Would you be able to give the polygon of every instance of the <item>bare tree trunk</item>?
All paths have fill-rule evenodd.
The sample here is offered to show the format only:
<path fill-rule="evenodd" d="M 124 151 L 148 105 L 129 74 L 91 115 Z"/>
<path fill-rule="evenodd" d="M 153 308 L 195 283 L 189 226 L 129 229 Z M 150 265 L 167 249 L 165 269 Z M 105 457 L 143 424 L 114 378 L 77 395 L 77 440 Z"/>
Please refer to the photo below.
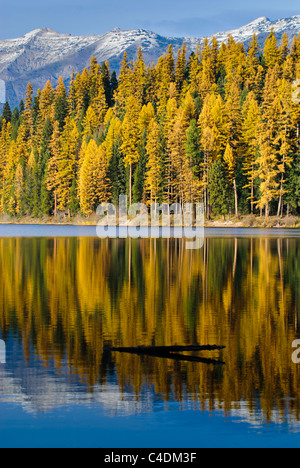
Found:
<path fill-rule="evenodd" d="M 278 206 L 277 217 L 279 217 L 282 209 L 282 205 L 283 185 L 284 179 L 284 175 L 283 171 L 281 175 L 280 190 L 280 194 Z M 285 158 L 283 156 L 283 168 L 284 166 L 284 162 Z"/>
<path fill-rule="evenodd" d="M 234 188 L 235 204 L 235 215 L 237 219 L 239 215 L 238 210 L 238 199 L 237 190 L 236 179 L 234 179 Z"/>
<path fill-rule="evenodd" d="M 208 211 L 207 216 L 209 220 L 210 218 L 210 200 L 209 183 L 209 169 L 207 165 L 207 205 L 208 205 L 207 207 Z"/>
<path fill-rule="evenodd" d="M 207 189 L 207 217 L 209 221 L 210 219 L 210 203 L 209 196 L 209 192 Z"/>
<path fill-rule="evenodd" d="M 254 196 L 254 179 L 252 175 L 251 186 L 251 215 L 255 214 L 254 213 L 254 202 L 253 204 Z M 254 167 L 252 164 L 252 174 L 254 174 Z"/>
<path fill-rule="evenodd" d="M 130 182 L 129 180 L 130 184 L 130 206 L 132 203 L 132 164 L 130 164 Z"/>
<path fill-rule="evenodd" d="M 56 218 L 57 214 L 57 194 L 55 191 L 54 204 L 54 215 Z"/>
<path fill-rule="evenodd" d="M 265 216 L 267 220 L 269 217 L 269 202 L 267 202 L 265 209 Z"/>

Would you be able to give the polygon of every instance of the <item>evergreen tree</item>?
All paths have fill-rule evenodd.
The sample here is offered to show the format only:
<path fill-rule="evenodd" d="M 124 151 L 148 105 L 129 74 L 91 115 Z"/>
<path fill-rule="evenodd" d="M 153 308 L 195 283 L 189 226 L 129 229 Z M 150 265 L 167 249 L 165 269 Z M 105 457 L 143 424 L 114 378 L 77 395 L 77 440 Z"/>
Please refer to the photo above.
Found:
<path fill-rule="evenodd" d="M 4 105 L 1 118 L 1 126 L 4 119 L 7 122 L 11 122 L 12 118 L 12 114 L 10 106 L 8 102 L 7 101 Z"/>
<path fill-rule="evenodd" d="M 186 140 L 185 149 L 187 161 L 187 174 L 191 174 L 190 180 L 189 197 L 188 197 L 190 202 L 199 201 L 200 187 L 200 183 L 199 179 L 200 175 L 200 167 L 202 156 L 200 150 L 200 137 L 198 129 L 196 120 L 194 119 L 190 121 L 190 125 L 186 133 Z"/>
<path fill-rule="evenodd" d="M 65 120 L 67 116 L 68 112 L 67 92 L 66 90 L 63 79 L 61 76 L 58 81 L 58 84 L 55 92 L 54 105 L 54 120 L 59 122 L 60 130 L 62 130 L 64 126 Z"/>
<path fill-rule="evenodd" d="M 142 135 L 140 147 L 139 151 L 140 155 L 135 173 L 134 178 L 134 183 L 132 188 L 133 200 L 134 203 L 138 203 L 142 201 L 145 201 L 144 197 L 145 193 L 144 187 L 145 183 L 145 177 L 147 161 L 147 153 L 146 149 L 147 137 L 147 133 L 145 129 Z"/>
<path fill-rule="evenodd" d="M 209 183 L 210 201 L 213 211 L 217 215 L 221 215 L 225 216 L 228 211 L 229 201 L 228 192 L 228 188 L 225 171 L 223 166 L 222 161 L 215 161 L 212 165 L 210 170 L 209 179 Z"/>

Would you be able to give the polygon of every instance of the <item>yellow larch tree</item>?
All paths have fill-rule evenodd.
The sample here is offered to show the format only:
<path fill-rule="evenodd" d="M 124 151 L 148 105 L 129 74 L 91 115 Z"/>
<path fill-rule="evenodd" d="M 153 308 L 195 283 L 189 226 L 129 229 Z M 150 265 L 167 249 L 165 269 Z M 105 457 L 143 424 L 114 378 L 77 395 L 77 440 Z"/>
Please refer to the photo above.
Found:
<path fill-rule="evenodd" d="M 148 103 L 148 104 L 143 106 L 140 113 L 139 118 L 139 123 L 141 134 L 146 130 L 148 129 L 150 123 L 155 117 L 155 111 L 153 106 L 152 103 Z"/>
<path fill-rule="evenodd" d="M 209 92 L 214 82 L 214 73 L 211 54 L 211 51 L 208 39 L 205 37 L 201 52 L 201 65 L 200 70 L 198 74 L 197 80 L 199 84 L 198 87 L 202 100 L 204 100 Z"/>
<path fill-rule="evenodd" d="M 260 198 L 257 204 L 260 209 L 265 208 L 265 215 L 268 219 L 270 212 L 270 205 L 271 201 L 278 197 L 279 191 L 278 175 L 281 171 L 278 167 L 278 150 L 277 139 L 279 131 L 279 117 L 281 113 L 281 104 L 279 96 L 278 79 L 278 74 L 276 65 L 270 69 L 266 77 L 266 81 L 263 93 L 262 111 L 259 138 L 259 144 L 260 150 L 256 161 L 257 167 L 256 175 L 260 178 Z"/>
<path fill-rule="evenodd" d="M 143 106 L 144 100 L 145 87 L 146 79 L 146 67 L 143 54 L 141 46 L 139 48 L 137 54 L 137 59 L 134 64 L 133 71 L 132 82 L 134 94 L 139 104 Z"/>
<path fill-rule="evenodd" d="M 4 120 L 3 119 L 0 134 L 0 213 L 4 215 L 4 185 L 5 181 L 4 176 L 5 172 L 5 168 L 7 164 L 11 141 L 11 123 Z"/>
<path fill-rule="evenodd" d="M 280 53 L 278 47 L 277 40 L 273 27 L 270 33 L 265 42 L 264 49 L 264 58 L 266 66 L 270 69 L 272 68 L 280 62 Z"/>
<path fill-rule="evenodd" d="M 121 131 L 122 125 L 120 119 L 117 117 L 113 117 L 110 121 L 109 127 L 107 133 L 105 140 L 103 143 L 103 147 L 105 150 L 107 161 L 109 162 L 113 155 L 114 147 L 117 141 L 121 136 Z"/>
<path fill-rule="evenodd" d="M 279 153 L 279 162 L 278 167 L 280 175 L 280 179 L 279 196 L 277 216 L 279 217 L 282 211 L 284 194 L 287 193 L 284 187 L 286 182 L 285 177 L 286 169 L 292 165 L 293 156 L 291 155 L 297 151 L 297 138 L 294 132 L 293 119 L 293 113 L 291 96 L 292 94 L 292 85 L 284 79 L 282 79 L 279 86 L 279 94 L 281 106 L 280 108 L 279 123 L 279 129 L 276 141 L 280 146 Z"/>
<path fill-rule="evenodd" d="M 59 123 L 57 120 L 54 124 L 53 133 L 50 144 L 50 149 L 51 155 L 48 163 L 47 172 L 47 177 L 46 182 L 47 190 L 53 193 L 54 201 L 54 216 L 57 216 L 58 207 L 58 203 L 59 189 L 61 183 L 59 171 L 61 154 L 60 135 Z"/>
<path fill-rule="evenodd" d="M 148 132 L 146 150 L 148 158 L 146 169 L 146 174 L 145 183 L 146 191 L 150 193 L 150 197 L 151 201 L 157 203 L 162 193 L 162 183 L 163 179 L 162 174 L 162 164 L 161 155 L 162 149 L 161 140 L 160 129 L 159 125 L 154 118 L 150 122 Z"/>
<path fill-rule="evenodd" d="M 165 112 L 166 107 L 168 100 L 170 97 L 170 85 L 175 82 L 175 63 L 173 54 L 173 50 L 170 44 L 167 53 L 163 56 L 159 58 L 158 63 L 156 68 L 157 74 L 158 87 L 157 98 L 158 103 L 157 108 L 157 112 L 159 116 L 163 116 Z M 177 96 L 177 88 L 176 90 L 176 98 Z"/>
<path fill-rule="evenodd" d="M 15 180 L 14 194 L 15 196 L 15 214 L 18 216 L 22 214 L 23 191 L 24 188 L 23 171 L 21 164 L 19 163 L 16 169 Z"/>
<path fill-rule="evenodd" d="M 132 94 L 132 69 L 130 64 L 128 61 L 128 56 L 125 50 L 121 64 L 120 72 L 119 76 L 118 89 L 115 93 L 114 99 L 117 107 L 120 111 L 124 111 L 128 99 Z"/>
<path fill-rule="evenodd" d="M 228 96 L 225 105 L 225 110 L 227 121 L 226 125 L 227 129 L 227 143 L 224 155 L 224 161 L 228 170 L 229 182 L 233 185 L 235 205 L 235 214 L 238 218 L 238 198 L 236 178 L 236 170 L 239 158 L 241 157 L 242 148 L 241 141 L 241 134 L 242 126 L 240 105 L 241 95 L 240 89 L 238 84 L 236 81 L 232 81 L 230 88 L 228 90 Z"/>
<path fill-rule="evenodd" d="M 249 92 L 242 109 L 242 135 L 244 146 L 243 168 L 248 182 L 244 188 L 250 188 L 250 194 L 249 198 L 251 205 L 251 215 L 254 211 L 254 204 L 255 200 L 254 195 L 255 167 L 256 160 L 258 149 L 258 142 L 260 123 L 260 111 L 254 92 Z"/>
<path fill-rule="evenodd" d="M 98 121 L 98 126 L 102 125 L 104 121 L 104 119 L 108 109 L 108 106 L 106 100 L 105 90 L 103 81 L 102 77 L 100 77 L 96 89 L 96 93 L 91 105 L 92 108 L 95 113 L 96 116 Z"/>
<path fill-rule="evenodd" d="M 58 175 L 61 181 L 59 186 L 58 201 L 58 209 L 62 211 L 67 209 L 70 218 L 70 207 L 72 196 L 72 185 L 75 180 L 78 161 L 79 133 L 75 121 L 69 118 L 68 118 L 60 139 L 61 156 L 58 163 Z"/>
<path fill-rule="evenodd" d="M 16 169 L 19 163 L 19 159 L 16 142 L 12 141 L 9 147 L 7 161 L 6 165 L 4 169 L 3 180 L 3 204 L 5 211 L 11 215 L 16 215 L 15 208 L 15 177 Z"/>
<path fill-rule="evenodd" d="M 221 159 L 223 153 L 226 147 L 227 125 L 227 120 L 224 101 L 221 96 L 212 92 L 206 96 L 199 119 L 198 124 L 200 132 L 200 139 L 204 154 L 204 158 L 202 166 L 202 172 L 203 174 L 201 182 L 205 207 L 205 213 L 209 218 L 210 212 L 209 193 L 208 189 L 209 183 L 209 175 L 212 164 L 216 161 Z"/>
<path fill-rule="evenodd" d="M 88 68 L 84 68 L 82 74 L 77 74 L 74 85 L 75 89 L 76 113 L 75 118 L 77 122 L 80 122 L 89 105 L 90 97 L 90 76 Z"/>
<path fill-rule="evenodd" d="M 98 147 L 95 141 L 92 138 L 86 147 L 85 153 L 82 155 L 83 159 L 79 174 L 79 192 L 80 206 L 82 213 L 86 216 L 90 215 L 96 208 L 98 204 L 109 201 L 111 195 L 110 190 L 110 185 L 107 172 L 107 159 L 104 151 L 102 147 Z"/>
<path fill-rule="evenodd" d="M 141 132 L 138 124 L 140 112 L 140 107 L 134 96 L 130 96 L 127 101 L 126 108 L 126 112 L 122 126 L 122 143 L 121 150 L 124 156 L 125 167 L 129 167 L 129 200 L 131 205 L 132 199 L 132 181 L 133 167 L 138 161 L 140 156 L 139 149 L 139 145 L 141 136 Z"/>
<path fill-rule="evenodd" d="M 185 155 L 186 129 L 184 122 L 183 109 L 179 108 L 175 117 L 174 122 L 170 127 L 167 138 L 167 171 L 168 183 L 167 198 L 169 202 L 179 202 L 183 203 L 184 197 L 183 175 Z"/>
<path fill-rule="evenodd" d="M 33 130 L 34 132 L 33 125 L 33 87 L 31 83 L 28 83 L 26 91 L 25 102 L 25 109 L 23 115 L 24 120 L 24 124 L 26 127 L 31 139 L 33 138 Z"/>
<path fill-rule="evenodd" d="M 189 83 L 188 88 L 189 92 L 193 95 L 195 95 L 199 93 L 200 77 L 201 66 L 200 61 L 200 45 L 198 45 L 197 48 L 196 53 L 193 53 L 190 58 L 189 65 Z"/>
<path fill-rule="evenodd" d="M 85 138 L 89 138 L 94 137 L 95 132 L 96 130 L 99 126 L 99 118 L 96 113 L 94 107 L 90 106 L 89 106 L 83 121 L 83 137 Z"/>
<path fill-rule="evenodd" d="M 40 135 L 42 131 L 44 125 L 47 118 L 49 118 L 52 124 L 54 121 L 54 96 L 55 94 L 51 82 L 48 80 L 44 88 L 41 92 L 39 107 L 38 124 L 38 134 Z"/>

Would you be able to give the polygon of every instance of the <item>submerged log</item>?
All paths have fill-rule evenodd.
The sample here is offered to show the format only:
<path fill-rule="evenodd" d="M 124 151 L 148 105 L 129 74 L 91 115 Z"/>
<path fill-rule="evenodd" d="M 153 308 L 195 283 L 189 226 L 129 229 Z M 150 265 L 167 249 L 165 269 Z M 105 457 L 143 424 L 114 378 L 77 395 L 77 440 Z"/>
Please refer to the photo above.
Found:
<path fill-rule="evenodd" d="M 165 353 L 182 352 L 189 351 L 210 351 L 221 350 L 227 348 L 224 346 L 210 345 L 202 346 L 198 345 L 184 346 L 179 346 L 150 346 L 128 347 L 116 347 L 104 348 L 111 351 L 127 352 L 136 354 Z"/>
<path fill-rule="evenodd" d="M 168 359 L 178 361 L 197 362 L 207 364 L 226 364 L 220 360 L 212 359 L 208 359 L 196 356 L 190 356 L 177 353 L 181 352 L 190 351 L 210 351 L 221 350 L 227 348 L 224 346 L 211 345 L 203 346 L 193 345 L 191 346 L 162 346 L 154 347 L 156 346 L 146 347 L 118 347 L 104 348 L 105 352 L 106 351 L 135 354 L 141 356 L 147 356 Z"/>

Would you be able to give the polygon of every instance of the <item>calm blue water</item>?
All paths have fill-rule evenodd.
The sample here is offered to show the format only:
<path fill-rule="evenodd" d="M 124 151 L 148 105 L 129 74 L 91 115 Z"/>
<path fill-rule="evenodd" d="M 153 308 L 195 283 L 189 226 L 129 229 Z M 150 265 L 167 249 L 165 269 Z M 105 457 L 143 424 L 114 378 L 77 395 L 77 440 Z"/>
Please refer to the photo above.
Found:
<path fill-rule="evenodd" d="M 110 376 L 105 386 L 95 385 L 92 393 L 87 392 L 86 385 L 70 375 L 67 360 L 63 362 L 59 374 L 50 361 L 46 370 L 42 361 L 37 359 L 25 361 L 19 344 L 12 338 L 8 341 L 7 362 L 5 366 L 0 365 L 1 384 L 0 389 L 0 448 L 7 448 L 49 448 L 79 447 L 88 448 L 177 448 L 246 447 L 300 447 L 300 422 L 287 421 L 280 424 L 263 422 L 262 411 L 258 408 L 249 416 L 248 404 L 242 402 L 241 409 L 229 412 L 225 417 L 223 411 L 217 409 L 204 411 L 192 401 L 192 395 L 186 395 L 184 403 L 177 403 L 171 395 L 167 404 L 160 395 L 156 395 L 152 386 L 144 386 L 137 402 L 135 394 L 128 389 L 121 394 L 116 374 Z M 18 362 L 11 362 L 12 354 Z"/>
<path fill-rule="evenodd" d="M 300 447 L 299 395 L 300 369 L 290 361 L 290 342 L 300 336 L 299 303 L 300 271 L 297 266 L 300 251 L 300 230 L 206 229 L 206 250 L 195 253 L 181 250 L 176 242 L 170 246 L 161 241 L 112 241 L 95 239 L 95 227 L 53 226 L 0 226 L 0 341 L 0 448 L 27 447 L 172 448 L 232 447 Z M 179 344 L 179 338 L 189 345 L 204 339 L 211 344 L 226 344 L 226 350 L 220 354 L 225 366 L 173 362 L 169 360 L 126 355 L 102 355 L 102 347 L 107 344 L 125 346 L 147 344 Z M 266 281 L 266 293 L 260 293 L 261 281 Z M 168 288 L 165 298 L 159 296 L 159 290 Z M 170 306 L 175 293 L 179 298 Z M 277 292 L 277 283 L 284 287 Z M 157 274 L 159 279 L 150 285 Z M 183 290 L 178 294 L 178 283 Z"/>
<path fill-rule="evenodd" d="M 97 237 L 97 226 L 55 225 L 0 225 L 0 238 L 12 238 L 27 237 L 31 238 L 40 237 L 50 237 L 54 238 L 69 237 Z M 278 229 L 224 228 L 205 228 L 205 237 L 224 238 L 296 238 L 300 237 L 300 229 Z M 151 230 L 147 228 L 141 228 L 142 237 L 147 237 Z M 107 233 L 108 237 L 114 233 L 114 228 L 108 228 Z M 164 233 L 164 228 L 160 228 L 160 235 Z M 174 236 L 174 229 L 171 227 L 171 235 Z M 187 232 L 193 231 L 187 228 Z M 117 235 L 119 232 L 119 228 L 117 228 Z"/>

